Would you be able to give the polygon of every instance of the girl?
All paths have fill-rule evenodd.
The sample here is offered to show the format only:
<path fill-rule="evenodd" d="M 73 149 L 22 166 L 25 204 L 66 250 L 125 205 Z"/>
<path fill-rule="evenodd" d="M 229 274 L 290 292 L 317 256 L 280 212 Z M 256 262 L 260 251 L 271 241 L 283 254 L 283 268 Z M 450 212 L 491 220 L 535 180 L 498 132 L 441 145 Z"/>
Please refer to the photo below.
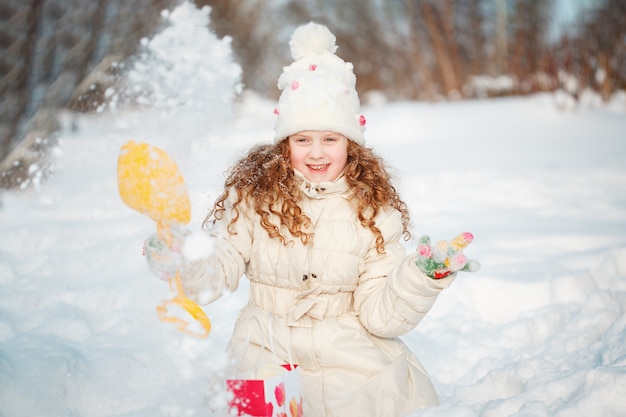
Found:
<path fill-rule="evenodd" d="M 360 113 L 352 65 L 335 56 L 335 37 L 323 26 L 311 23 L 295 30 L 290 42 L 294 63 L 285 68 L 277 84 L 282 91 L 276 110 L 275 143 L 256 146 L 230 170 L 224 189 L 204 223 L 215 243 L 213 252 L 200 261 L 184 261 L 180 267 L 185 292 L 190 298 L 205 304 L 215 300 L 225 290 L 235 291 L 243 274 L 249 279 L 249 302 L 239 314 L 230 346 L 241 370 L 255 370 L 262 364 L 292 358 L 302 369 L 305 417 L 401 416 L 439 402 L 425 369 L 398 337 L 412 330 L 430 309 L 441 290 L 448 287 L 456 275 L 453 270 L 440 271 L 441 280 L 427 275 L 417 252 L 408 256 L 400 240 L 410 238 L 408 209 L 392 185 L 382 160 L 363 144 L 365 119 Z M 151 238 L 146 245 L 146 255 L 153 271 L 166 268 L 156 259 L 164 259 Z M 271 352 L 267 343 L 270 333 L 275 351 Z"/>

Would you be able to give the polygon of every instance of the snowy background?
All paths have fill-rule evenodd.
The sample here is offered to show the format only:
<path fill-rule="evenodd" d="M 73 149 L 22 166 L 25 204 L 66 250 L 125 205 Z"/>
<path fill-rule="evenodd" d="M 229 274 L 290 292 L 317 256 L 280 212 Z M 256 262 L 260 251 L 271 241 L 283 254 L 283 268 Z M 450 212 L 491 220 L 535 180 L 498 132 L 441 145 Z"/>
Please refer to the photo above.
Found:
<path fill-rule="evenodd" d="M 416 330 L 403 337 L 429 371 L 443 405 L 413 414 L 420 417 L 624 416 L 626 412 L 626 97 L 620 96 L 603 106 L 591 93 L 576 106 L 557 94 L 517 98 L 432 104 L 379 102 L 365 106 L 368 144 L 385 157 L 412 212 L 415 236 L 428 233 L 434 240 L 448 239 L 463 231 L 472 231 L 476 239 L 465 253 L 481 261 L 483 268 L 479 273 L 461 275 Z M 247 301 L 245 278 L 238 291 L 205 308 L 215 327 L 208 339 L 185 336 L 156 318 L 155 305 L 172 295 L 167 285 L 149 274 L 141 250 L 144 239 L 155 230 L 151 220 L 125 207 L 117 193 L 116 168 L 119 149 L 128 140 L 144 141 L 164 148 L 179 162 L 192 197 L 192 229 L 196 230 L 222 187 L 225 169 L 251 144 L 272 140 L 273 103 L 246 91 L 233 107 L 229 104 L 239 90 L 240 69 L 232 60 L 228 40 L 219 40 L 204 28 L 209 14 L 186 4 L 164 16 L 171 26 L 144 44 L 144 53 L 128 66 L 128 84 L 110 92 L 110 105 L 92 116 L 67 115 L 55 157 L 55 173 L 50 180 L 26 191 L 5 192 L 0 201 L 0 417 L 78 416 L 97 417 L 219 416 L 224 379 L 229 371 L 224 353 L 238 309 Z M 128 96 L 140 97 L 144 107 L 125 105 Z M 407 242 L 407 250 L 414 250 L 415 242 Z"/>

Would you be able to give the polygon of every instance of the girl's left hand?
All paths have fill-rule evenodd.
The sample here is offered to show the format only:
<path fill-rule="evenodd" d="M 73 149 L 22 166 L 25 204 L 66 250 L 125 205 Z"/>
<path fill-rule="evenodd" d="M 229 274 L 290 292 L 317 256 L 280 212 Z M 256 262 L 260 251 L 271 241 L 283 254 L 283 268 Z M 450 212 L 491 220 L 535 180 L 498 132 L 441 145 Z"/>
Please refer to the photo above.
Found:
<path fill-rule="evenodd" d="M 440 241 L 435 246 L 431 246 L 430 237 L 425 235 L 420 238 L 417 249 L 418 255 L 416 261 L 416 265 L 428 276 L 434 279 L 439 279 L 444 278 L 457 271 L 474 272 L 480 269 L 480 263 L 475 260 L 468 260 L 462 250 L 473 241 L 473 234 L 465 231 L 450 241 Z"/>

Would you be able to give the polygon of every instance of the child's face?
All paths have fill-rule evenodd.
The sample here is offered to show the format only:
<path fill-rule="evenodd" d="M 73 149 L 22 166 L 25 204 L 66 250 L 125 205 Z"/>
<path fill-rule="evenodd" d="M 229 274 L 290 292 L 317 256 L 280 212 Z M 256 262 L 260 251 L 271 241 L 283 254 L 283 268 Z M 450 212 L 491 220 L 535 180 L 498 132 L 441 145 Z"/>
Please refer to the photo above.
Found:
<path fill-rule="evenodd" d="M 335 180 L 340 174 L 346 165 L 348 156 L 348 139 L 344 136 L 337 133 L 326 131 L 302 131 L 292 135 L 288 138 L 289 144 L 291 162 L 293 167 L 304 175 L 306 179 L 314 183 L 326 182 Z"/>

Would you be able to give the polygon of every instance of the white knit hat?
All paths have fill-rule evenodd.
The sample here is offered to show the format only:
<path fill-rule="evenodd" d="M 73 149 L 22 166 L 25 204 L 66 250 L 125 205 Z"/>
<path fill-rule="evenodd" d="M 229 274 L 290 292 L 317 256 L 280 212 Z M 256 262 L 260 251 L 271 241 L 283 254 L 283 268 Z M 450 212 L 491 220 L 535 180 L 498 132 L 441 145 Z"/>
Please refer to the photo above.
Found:
<path fill-rule="evenodd" d="M 353 65 L 334 55 L 337 48 L 335 43 L 336 39 L 327 27 L 312 22 L 296 28 L 289 43 L 294 62 L 285 68 L 278 80 L 278 87 L 282 92 L 275 110 L 277 117 L 275 124 L 275 144 L 291 135 L 304 130 L 317 130 L 338 132 L 361 146 L 365 144 L 364 134 L 365 126 L 365 119 L 360 113 L 360 104 L 356 88 L 356 78 L 353 72 Z"/>

